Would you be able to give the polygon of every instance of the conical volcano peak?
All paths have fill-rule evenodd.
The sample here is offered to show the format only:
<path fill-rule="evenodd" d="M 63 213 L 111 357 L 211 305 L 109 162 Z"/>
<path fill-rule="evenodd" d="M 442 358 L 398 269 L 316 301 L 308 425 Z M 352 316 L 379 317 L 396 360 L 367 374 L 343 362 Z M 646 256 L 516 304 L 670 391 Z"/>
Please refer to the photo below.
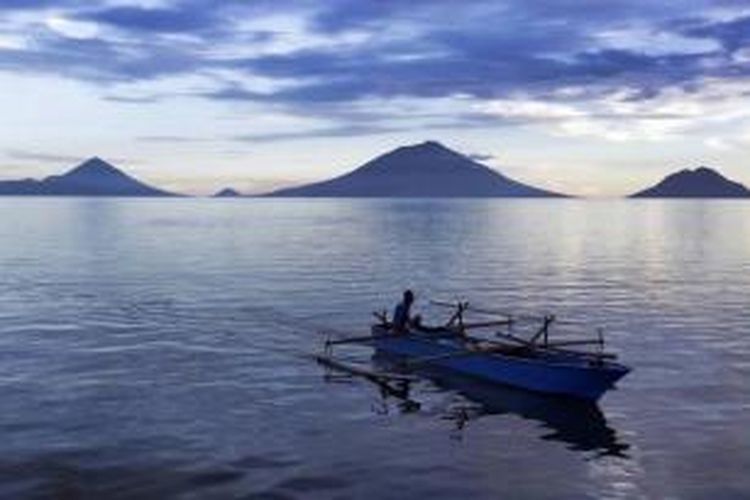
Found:
<path fill-rule="evenodd" d="M 350 172 L 333 179 L 300 187 L 284 189 L 270 194 L 276 196 L 352 197 L 543 197 L 560 195 L 514 181 L 458 152 L 452 150 L 437 141 L 430 140 L 417 144 L 402 146 L 379 156 Z"/>
<path fill-rule="evenodd" d="M 439 155 L 464 156 L 459 153 L 447 147 L 441 143 L 433 140 L 429 140 L 419 143 L 400 147 L 392 151 L 391 154 L 407 154 L 412 155 L 435 156 Z"/>
<path fill-rule="evenodd" d="M 411 146 L 412 148 L 436 151 L 447 151 L 454 152 L 440 142 L 433 140 L 428 140 L 421 143 L 416 144 Z"/>
<path fill-rule="evenodd" d="M 170 193 L 150 186 L 132 177 L 98 157 L 92 157 L 61 175 L 52 175 L 40 181 L 34 181 L 32 186 L 23 194 L 30 194 L 64 196 L 174 196 Z"/>
<path fill-rule="evenodd" d="M 97 156 L 90 158 L 66 173 L 64 176 L 110 176 L 114 175 L 119 176 L 125 176 L 125 174 L 109 163 Z"/>
<path fill-rule="evenodd" d="M 446 174 L 450 173 L 458 175 L 462 172 L 472 171 L 478 168 L 486 168 L 474 162 L 469 158 L 435 141 L 427 141 L 416 144 L 401 146 L 377 157 L 360 167 L 356 172 L 383 175 L 423 175 Z"/>
<path fill-rule="evenodd" d="M 98 156 L 94 156 L 90 158 L 83 162 L 83 164 L 100 165 L 104 165 L 111 166 L 111 165 L 100 157 Z"/>

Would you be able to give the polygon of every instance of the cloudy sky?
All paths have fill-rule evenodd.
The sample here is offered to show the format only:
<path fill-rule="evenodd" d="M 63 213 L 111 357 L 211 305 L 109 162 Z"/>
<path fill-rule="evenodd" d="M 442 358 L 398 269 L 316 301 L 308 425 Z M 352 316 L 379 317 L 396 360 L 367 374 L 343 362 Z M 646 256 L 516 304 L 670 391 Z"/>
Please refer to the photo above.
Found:
<path fill-rule="evenodd" d="M 750 186 L 750 0 L 669 0 L 534 0 L 478 1 L 440 0 L 308 0 L 1 0 L 0 11 L 0 179 L 40 176 L 58 172 L 87 156 L 98 155 L 151 182 L 184 192 L 209 193 L 228 184 L 250 193 L 340 174 L 395 146 L 432 139 L 482 159 L 486 164 L 522 181 L 574 194 L 609 196 L 631 192 L 675 169 L 707 164 Z"/>

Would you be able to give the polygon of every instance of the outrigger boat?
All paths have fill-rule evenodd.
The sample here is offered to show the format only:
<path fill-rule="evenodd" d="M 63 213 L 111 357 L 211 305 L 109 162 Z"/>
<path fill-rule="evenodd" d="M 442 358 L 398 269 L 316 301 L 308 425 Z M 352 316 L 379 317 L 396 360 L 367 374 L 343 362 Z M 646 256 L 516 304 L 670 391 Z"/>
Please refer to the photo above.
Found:
<path fill-rule="evenodd" d="M 435 305 L 454 308 L 454 313 L 444 325 L 436 327 L 426 327 L 416 323 L 400 334 L 395 332 L 385 313 L 375 313 L 379 321 L 372 326 L 370 336 L 329 339 L 325 342 L 326 353 L 317 357 L 318 362 L 336 370 L 348 371 L 352 374 L 364 376 L 387 387 L 390 380 L 401 384 L 408 375 L 435 369 L 451 371 L 492 383 L 505 385 L 546 394 L 596 401 L 620 379 L 629 372 L 630 368 L 615 361 L 616 354 L 604 352 L 604 341 L 602 331 L 598 329 L 598 338 L 594 340 L 550 340 L 550 327 L 557 321 L 554 316 L 533 317 L 519 316 L 471 307 L 467 301 L 454 304 L 431 302 Z M 333 357 L 333 347 L 341 344 L 363 344 L 373 347 L 377 356 L 392 359 L 399 372 L 377 372 L 346 364 Z M 531 320 L 541 320 L 541 324 L 529 339 L 511 333 L 513 324 Z M 471 311 L 483 314 L 502 315 L 502 319 L 470 323 L 465 321 L 465 314 Z M 507 331 L 495 331 L 494 337 L 469 335 L 469 330 L 477 330 L 507 327 Z M 592 351 L 579 350 L 571 347 L 585 344 L 594 345 L 598 348 Z"/>

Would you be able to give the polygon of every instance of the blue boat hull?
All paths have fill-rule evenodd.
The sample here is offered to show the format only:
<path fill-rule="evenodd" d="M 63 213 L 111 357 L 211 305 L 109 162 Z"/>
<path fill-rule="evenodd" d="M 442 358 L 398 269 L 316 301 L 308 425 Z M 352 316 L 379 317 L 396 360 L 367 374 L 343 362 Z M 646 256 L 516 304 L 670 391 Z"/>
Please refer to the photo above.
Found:
<path fill-rule="evenodd" d="M 427 334 L 410 334 L 406 335 L 381 335 L 373 341 L 377 354 L 409 359 L 438 357 L 455 353 L 456 357 L 437 358 L 430 365 L 478 378 L 485 381 L 517 387 L 542 393 L 573 397 L 593 401 L 597 400 L 621 378 L 631 370 L 627 367 L 613 362 L 595 362 L 590 359 L 575 355 L 540 354 L 534 357 L 524 357 L 493 353 L 487 353 L 464 355 L 465 349 L 458 340 L 447 338 L 437 339 Z"/>

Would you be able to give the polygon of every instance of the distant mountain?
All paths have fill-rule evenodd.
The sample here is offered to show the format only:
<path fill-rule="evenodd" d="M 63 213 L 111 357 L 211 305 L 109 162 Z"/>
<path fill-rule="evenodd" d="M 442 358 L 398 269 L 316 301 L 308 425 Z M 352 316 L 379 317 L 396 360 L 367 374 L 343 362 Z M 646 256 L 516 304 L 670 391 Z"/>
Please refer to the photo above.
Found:
<path fill-rule="evenodd" d="M 429 141 L 420 144 L 398 148 L 377 158 L 346 174 L 326 181 L 279 190 L 268 194 L 268 196 L 289 197 L 561 197 L 562 195 L 530 186 L 511 179 L 481 164 L 434 141 Z"/>
<path fill-rule="evenodd" d="M 225 197 L 242 197 L 243 195 L 237 191 L 232 188 L 224 188 L 213 195 L 212 197 L 220 198 Z"/>
<path fill-rule="evenodd" d="M 750 197 L 750 191 L 742 184 L 729 180 L 716 171 L 706 167 L 700 167 L 694 170 L 686 169 L 669 175 L 656 185 L 632 195 L 631 198 L 739 198 Z"/>
<path fill-rule="evenodd" d="M 176 195 L 147 185 L 124 173 L 98 157 L 94 157 L 86 161 L 64 174 L 51 176 L 39 181 L 31 179 L 16 181 L 0 181 L 0 195 L 76 196 L 176 196 Z"/>

